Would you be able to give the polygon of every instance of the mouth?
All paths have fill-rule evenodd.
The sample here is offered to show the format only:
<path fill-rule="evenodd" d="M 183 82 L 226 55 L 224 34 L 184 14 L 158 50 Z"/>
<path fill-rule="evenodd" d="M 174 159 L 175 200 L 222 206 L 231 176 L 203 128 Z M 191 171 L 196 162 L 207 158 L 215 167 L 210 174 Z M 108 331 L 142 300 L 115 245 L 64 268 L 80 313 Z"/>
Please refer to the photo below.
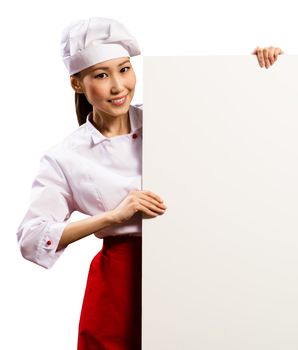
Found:
<path fill-rule="evenodd" d="M 128 95 L 127 95 L 120 97 L 120 98 L 108 100 L 108 102 L 109 102 L 116 106 L 120 106 L 124 104 L 126 101 Z"/>

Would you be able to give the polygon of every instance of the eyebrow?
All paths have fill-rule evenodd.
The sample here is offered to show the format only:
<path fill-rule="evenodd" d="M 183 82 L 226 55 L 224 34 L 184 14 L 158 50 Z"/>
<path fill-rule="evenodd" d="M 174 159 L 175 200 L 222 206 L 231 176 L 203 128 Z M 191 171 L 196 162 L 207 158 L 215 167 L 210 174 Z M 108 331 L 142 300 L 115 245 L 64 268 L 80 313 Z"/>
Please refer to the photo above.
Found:
<path fill-rule="evenodd" d="M 96 68 L 95 68 L 91 71 L 94 71 L 100 69 L 105 70 L 109 70 L 110 68 L 111 67 L 101 66 Z M 119 67 L 126 63 L 130 63 L 130 60 L 127 60 L 123 62 L 118 65 L 118 67 Z"/>

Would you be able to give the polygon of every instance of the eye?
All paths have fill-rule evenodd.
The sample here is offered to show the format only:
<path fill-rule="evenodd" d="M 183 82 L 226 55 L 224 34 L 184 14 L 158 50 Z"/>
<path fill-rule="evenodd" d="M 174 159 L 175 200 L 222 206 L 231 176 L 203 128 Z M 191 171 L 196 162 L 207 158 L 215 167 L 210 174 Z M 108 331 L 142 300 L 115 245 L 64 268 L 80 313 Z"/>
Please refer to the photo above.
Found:
<path fill-rule="evenodd" d="M 105 73 L 101 73 L 95 76 L 96 79 L 97 77 L 104 78 L 101 76 L 105 74 L 106 75 L 108 74 Z"/>
<path fill-rule="evenodd" d="M 97 77 L 102 78 L 104 77 L 101 75 L 108 75 L 105 73 L 101 73 L 95 76 L 95 78 L 99 78 Z M 124 67 L 120 70 L 122 71 L 127 68 L 127 71 L 123 71 L 126 72 L 132 67 L 127 66 L 125 67 Z"/>
<path fill-rule="evenodd" d="M 120 70 L 122 70 L 126 68 L 129 70 L 131 68 L 128 66 L 124 67 Z"/>

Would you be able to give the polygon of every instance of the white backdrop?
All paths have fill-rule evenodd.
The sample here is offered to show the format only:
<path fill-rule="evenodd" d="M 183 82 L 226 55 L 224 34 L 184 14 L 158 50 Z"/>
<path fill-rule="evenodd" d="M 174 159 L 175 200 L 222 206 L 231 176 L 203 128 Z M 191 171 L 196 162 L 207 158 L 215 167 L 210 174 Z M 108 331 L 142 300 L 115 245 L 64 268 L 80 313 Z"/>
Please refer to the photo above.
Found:
<path fill-rule="evenodd" d="M 199 350 L 278 350 L 285 349 L 294 350 L 298 348 L 298 161 L 298 85 L 298 55 L 280 57 L 280 62 L 269 71 L 259 70 L 252 56 L 144 57 L 144 127 L 143 188 L 152 190 L 161 196 L 168 208 L 165 214 L 154 220 L 143 220 L 143 350 Z"/>
<path fill-rule="evenodd" d="M 291 0 L 280 1 L 268 0 L 261 1 L 217 0 L 199 1 L 187 0 L 180 2 L 153 0 L 146 2 L 135 0 L 120 1 L 76 0 L 45 2 L 34 0 L 13 0 L 0 3 L 1 82 L 0 86 L 1 102 L 0 154 L 1 158 L 1 200 L 0 204 L 2 225 L 0 262 L 1 266 L 1 290 L 0 307 L 1 341 L 7 349 L 62 350 L 75 349 L 76 345 L 78 319 L 90 261 L 101 246 L 101 241 L 91 236 L 70 246 L 51 271 L 45 270 L 23 259 L 20 254 L 15 235 L 16 229 L 28 206 L 30 187 L 39 165 L 39 159 L 44 150 L 56 143 L 77 127 L 72 91 L 70 87 L 67 72 L 61 60 L 59 43 L 62 29 L 71 21 L 92 16 L 103 16 L 115 18 L 124 23 L 139 42 L 143 55 L 185 55 L 250 54 L 256 46 L 279 46 L 288 54 L 297 53 L 297 37 L 296 3 Z M 131 58 L 138 77 L 136 93 L 133 103 L 142 102 L 142 56 Z M 70 219 L 74 220 L 81 216 L 77 213 Z"/>

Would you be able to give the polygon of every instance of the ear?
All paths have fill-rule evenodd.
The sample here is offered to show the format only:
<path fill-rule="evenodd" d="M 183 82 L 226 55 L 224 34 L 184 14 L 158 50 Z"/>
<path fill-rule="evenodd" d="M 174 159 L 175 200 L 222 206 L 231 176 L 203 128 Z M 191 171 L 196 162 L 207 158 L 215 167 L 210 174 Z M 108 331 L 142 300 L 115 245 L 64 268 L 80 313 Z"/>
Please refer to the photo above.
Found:
<path fill-rule="evenodd" d="M 75 76 L 70 76 L 70 82 L 72 87 L 75 92 L 80 93 L 84 93 L 84 91 L 82 87 L 82 85 L 79 79 Z"/>

